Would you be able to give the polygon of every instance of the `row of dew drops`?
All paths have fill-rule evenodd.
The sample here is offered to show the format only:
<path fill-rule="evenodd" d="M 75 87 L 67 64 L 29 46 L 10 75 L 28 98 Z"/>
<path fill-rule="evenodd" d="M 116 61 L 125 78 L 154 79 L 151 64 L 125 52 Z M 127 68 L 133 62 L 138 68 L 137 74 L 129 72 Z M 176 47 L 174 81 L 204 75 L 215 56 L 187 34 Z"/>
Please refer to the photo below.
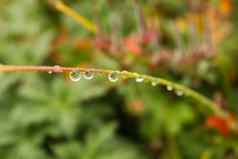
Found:
<path fill-rule="evenodd" d="M 69 77 L 71 81 L 76 82 L 80 81 L 82 77 L 87 80 L 91 80 L 93 79 L 95 75 L 93 71 L 87 71 L 83 72 L 83 73 L 78 70 L 74 71 L 72 71 L 69 73 Z M 112 72 L 108 74 L 108 80 L 111 82 L 117 82 L 119 79 L 120 75 L 120 71 L 112 71 Z M 142 83 L 144 81 L 144 77 L 139 75 L 135 78 L 135 81 L 138 83 Z M 183 96 L 184 94 L 184 92 L 180 90 L 176 90 L 175 92 L 177 96 Z M 152 81 L 151 84 L 154 87 L 158 85 L 160 83 L 156 81 Z M 167 90 L 168 91 L 173 91 L 173 87 L 169 85 L 168 84 L 166 88 Z M 50 74 L 54 72 L 50 71 L 48 73 Z"/>

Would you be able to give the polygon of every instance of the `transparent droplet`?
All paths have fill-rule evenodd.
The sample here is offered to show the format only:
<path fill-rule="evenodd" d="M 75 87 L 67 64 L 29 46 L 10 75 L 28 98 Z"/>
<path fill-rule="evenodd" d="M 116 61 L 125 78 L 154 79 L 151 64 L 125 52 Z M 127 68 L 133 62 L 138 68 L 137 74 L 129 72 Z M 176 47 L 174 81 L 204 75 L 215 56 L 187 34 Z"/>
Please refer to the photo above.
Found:
<path fill-rule="evenodd" d="M 112 72 L 108 75 L 108 77 L 109 81 L 113 82 L 117 82 L 119 79 L 119 72 L 118 71 L 114 71 Z"/>
<path fill-rule="evenodd" d="M 168 91 L 172 91 L 173 89 L 173 87 L 169 85 L 166 87 Z"/>
<path fill-rule="evenodd" d="M 79 81 L 81 79 L 81 75 L 80 71 L 73 71 L 69 73 L 70 80 L 71 80 L 75 82 Z"/>
<path fill-rule="evenodd" d="M 137 78 L 136 76 L 136 82 L 138 82 L 139 83 L 144 81 L 144 78 L 142 76 L 138 76 Z"/>
<path fill-rule="evenodd" d="M 150 84 L 155 87 L 155 86 L 159 85 L 157 84 L 159 83 L 154 81 Z"/>
<path fill-rule="evenodd" d="M 86 80 L 90 80 L 94 78 L 94 73 L 90 71 L 85 71 L 87 72 L 84 72 L 83 76 Z"/>
<path fill-rule="evenodd" d="M 62 66 L 56 65 L 55 64 L 53 71 L 53 72 L 57 72 L 56 73 L 62 72 L 61 67 Z"/>
<path fill-rule="evenodd" d="M 183 96 L 184 95 L 183 91 L 179 90 L 177 90 L 176 93 L 177 96 Z"/>
<path fill-rule="evenodd" d="M 49 72 L 48 70 L 48 74 L 52 74 L 53 73 L 51 69 Z"/>

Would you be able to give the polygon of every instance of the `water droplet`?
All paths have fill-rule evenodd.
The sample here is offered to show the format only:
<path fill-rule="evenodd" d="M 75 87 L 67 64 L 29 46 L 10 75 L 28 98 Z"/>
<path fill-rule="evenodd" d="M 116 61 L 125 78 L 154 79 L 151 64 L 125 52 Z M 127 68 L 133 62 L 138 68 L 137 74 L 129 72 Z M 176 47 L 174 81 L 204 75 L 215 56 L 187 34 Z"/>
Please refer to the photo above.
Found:
<path fill-rule="evenodd" d="M 53 72 L 57 72 L 56 73 L 62 72 L 61 67 L 62 66 L 56 65 L 55 64 L 53 71 Z"/>
<path fill-rule="evenodd" d="M 51 74 L 54 73 L 50 70 L 49 72 L 48 70 L 48 74 Z"/>
<path fill-rule="evenodd" d="M 108 76 L 109 81 L 113 82 L 117 82 L 119 79 L 119 71 L 115 71 L 111 72 Z"/>
<path fill-rule="evenodd" d="M 79 81 L 81 79 L 81 75 L 80 71 L 73 71 L 69 73 L 69 76 L 72 81 L 75 82 Z"/>
<path fill-rule="evenodd" d="M 94 78 L 94 73 L 90 71 L 86 71 L 86 73 L 85 71 L 83 76 L 86 80 L 90 80 Z"/>
<path fill-rule="evenodd" d="M 178 96 L 183 96 L 184 93 L 182 92 L 184 91 L 178 90 L 176 92 L 177 97 Z"/>
<path fill-rule="evenodd" d="M 137 78 L 136 76 L 136 82 L 138 82 L 139 83 L 144 81 L 144 78 L 142 76 L 138 76 Z"/>
<path fill-rule="evenodd" d="M 159 85 L 157 84 L 159 83 L 154 81 L 150 84 L 155 87 L 155 86 Z"/>
<path fill-rule="evenodd" d="M 166 87 L 168 91 L 172 91 L 173 89 L 173 87 L 169 85 L 166 86 L 168 87 Z"/>

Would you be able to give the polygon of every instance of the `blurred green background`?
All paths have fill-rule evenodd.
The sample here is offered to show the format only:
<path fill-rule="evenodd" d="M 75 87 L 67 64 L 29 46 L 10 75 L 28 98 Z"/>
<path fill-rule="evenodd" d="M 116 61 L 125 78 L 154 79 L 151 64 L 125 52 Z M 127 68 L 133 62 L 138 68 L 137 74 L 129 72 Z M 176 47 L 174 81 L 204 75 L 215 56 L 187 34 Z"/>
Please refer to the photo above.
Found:
<path fill-rule="evenodd" d="M 79 14 L 95 23 L 100 31 L 96 34 L 91 33 L 71 18 L 56 10 L 48 0 L 0 0 L 0 63 L 8 65 L 48 65 L 75 66 L 135 71 L 141 73 L 165 78 L 192 88 L 211 99 L 225 110 L 236 116 L 238 112 L 238 28 L 238 0 L 233 0 L 98 0 L 69 0 L 64 2 L 76 10 Z M 0 73 L 0 159 L 127 159 L 238 159 L 238 133 L 230 130 L 229 123 L 217 117 L 196 102 L 184 96 L 180 97 L 162 87 L 152 87 L 147 84 L 139 84 L 132 81 L 109 82 L 105 77 L 97 77 L 89 81 L 83 79 L 78 82 L 71 82 L 66 75 L 39 73 L 17 73 Z"/>

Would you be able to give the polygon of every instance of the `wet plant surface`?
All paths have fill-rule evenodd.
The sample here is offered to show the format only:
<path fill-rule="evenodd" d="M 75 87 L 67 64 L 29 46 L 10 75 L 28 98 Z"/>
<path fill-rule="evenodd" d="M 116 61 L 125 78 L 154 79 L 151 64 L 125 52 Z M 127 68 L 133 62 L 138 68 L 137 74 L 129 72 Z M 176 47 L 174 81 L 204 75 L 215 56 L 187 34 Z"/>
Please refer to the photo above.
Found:
<path fill-rule="evenodd" d="M 237 0 L 218 0 L 214 1 L 196 0 L 179 1 L 175 0 L 125 0 L 121 1 L 113 0 L 63 0 L 0 0 L 0 7 L 0 114 L 0 155 L 2 159 L 54 159 L 158 159 L 238 159 L 238 93 L 238 74 L 237 70 L 238 50 L 238 27 Z"/>

